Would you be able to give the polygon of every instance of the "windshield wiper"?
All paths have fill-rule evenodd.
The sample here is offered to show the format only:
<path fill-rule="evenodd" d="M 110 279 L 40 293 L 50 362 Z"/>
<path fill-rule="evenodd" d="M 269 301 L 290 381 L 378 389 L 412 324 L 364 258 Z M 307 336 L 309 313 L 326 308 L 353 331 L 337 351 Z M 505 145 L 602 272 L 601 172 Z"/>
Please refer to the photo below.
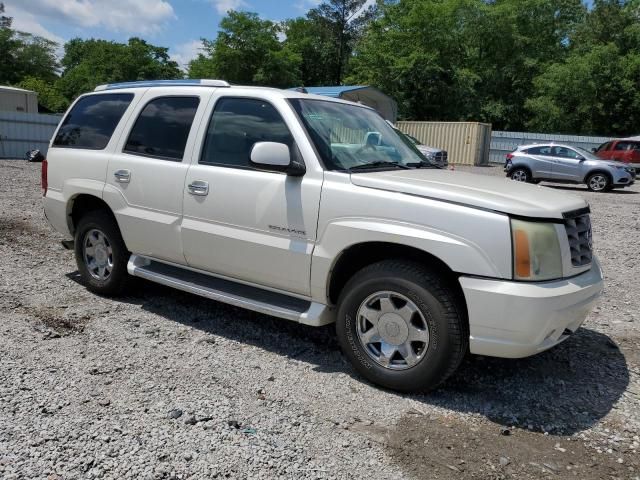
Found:
<path fill-rule="evenodd" d="M 413 162 L 405 164 L 409 167 L 418 168 L 435 168 L 437 169 L 441 168 L 437 165 L 428 160 L 423 160 L 419 162 Z"/>
<path fill-rule="evenodd" d="M 374 169 L 378 168 L 391 167 L 401 169 L 412 169 L 409 166 L 402 164 L 394 162 L 384 161 L 376 161 L 367 164 L 357 165 L 352 167 L 348 169 L 349 171 L 362 170 Z"/>

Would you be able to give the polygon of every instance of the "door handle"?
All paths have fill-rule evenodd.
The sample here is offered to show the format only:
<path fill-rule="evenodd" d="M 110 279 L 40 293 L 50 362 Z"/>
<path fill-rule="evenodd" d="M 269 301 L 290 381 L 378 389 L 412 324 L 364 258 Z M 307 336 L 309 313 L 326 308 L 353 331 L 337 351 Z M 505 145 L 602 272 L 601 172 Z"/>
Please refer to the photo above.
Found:
<path fill-rule="evenodd" d="M 131 173 L 130 171 L 125 169 L 120 169 L 122 170 L 116 170 L 114 173 L 115 181 L 119 183 L 130 183 Z"/>
<path fill-rule="evenodd" d="M 198 196 L 204 196 L 208 195 L 209 190 L 209 186 L 208 182 L 196 180 L 188 185 L 188 192 L 193 195 Z"/>

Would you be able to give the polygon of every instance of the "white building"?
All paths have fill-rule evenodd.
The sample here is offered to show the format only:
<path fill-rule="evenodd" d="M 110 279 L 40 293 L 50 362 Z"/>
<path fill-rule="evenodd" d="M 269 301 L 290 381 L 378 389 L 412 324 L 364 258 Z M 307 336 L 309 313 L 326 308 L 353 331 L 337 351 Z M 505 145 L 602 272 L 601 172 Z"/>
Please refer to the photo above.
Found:
<path fill-rule="evenodd" d="M 0 86 L 0 111 L 4 111 L 28 113 L 38 113 L 38 106 L 37 93 L 33 91 L 7 86 Z"/>

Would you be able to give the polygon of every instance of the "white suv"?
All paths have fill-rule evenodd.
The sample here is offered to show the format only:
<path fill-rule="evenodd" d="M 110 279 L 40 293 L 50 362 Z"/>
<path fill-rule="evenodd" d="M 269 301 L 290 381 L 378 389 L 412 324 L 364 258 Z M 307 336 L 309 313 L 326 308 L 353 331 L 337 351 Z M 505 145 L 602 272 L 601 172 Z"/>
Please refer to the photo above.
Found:
<path fill-rule="evenodd" d="M 75 250 L 79 270 L 90 291 L 108 295 L 125 292 L 132 275 L 248 309 L 311 325 L 337 324 L 337 335 L 345 354 L 364 377 L 386 387 L 404 391 L 432 389 L 454 372 L 467 352 L 500 357 L 526 357 L 558 344 L 578 329 L 603 289 L 601 270 L 592 252 L 589 207 L 580 197 L 504 179 L 431 168 L 374 110 L 361 105 L 293 91 L 237 86 L 214 80 L 129 82 L 103 86 L 75 100 L 54 135 L 42 170 L 45 216 Z"/>

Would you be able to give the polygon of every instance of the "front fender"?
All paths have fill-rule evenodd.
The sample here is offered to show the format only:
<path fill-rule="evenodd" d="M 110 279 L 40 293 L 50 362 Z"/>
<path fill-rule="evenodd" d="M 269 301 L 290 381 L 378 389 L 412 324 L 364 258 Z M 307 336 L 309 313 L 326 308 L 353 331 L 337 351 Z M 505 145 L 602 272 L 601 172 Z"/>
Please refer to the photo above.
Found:
<path fill-rule="evenodd" d="M 342 252 L 355 245 L 371 242 L 384 242 L 416 248 L 437 257 L 455 272 L 497 278 L 509 278 L 511 273 L 510 268 L 510 249 L 496 256 L 496 249 L 489 255 L 486 247 L 461 236 L 434 228 L 397 221 L 365 218 L 342 218 L 329 223 L 323 231 L 317 243 L 313 253 L 311 277 L 311 292 L 313 300 L 327 302 L 329 279 L 334 266 Z M 510 237 L 507 217 L 499 218 L 494 214 L 477 210 L 477 215 L 481 217 L 491 215 L 501 226 L 495 233 L 495 247 L 503 248 L 506 241 L 510 246 Z M 487 230 L 492 227 L 477 217 L 477 226 L 469 224 L 469 231 L 476 233 L 478 238 L 487 240 Z M 484 234 L 480 233 L 484 227 Z"/>

